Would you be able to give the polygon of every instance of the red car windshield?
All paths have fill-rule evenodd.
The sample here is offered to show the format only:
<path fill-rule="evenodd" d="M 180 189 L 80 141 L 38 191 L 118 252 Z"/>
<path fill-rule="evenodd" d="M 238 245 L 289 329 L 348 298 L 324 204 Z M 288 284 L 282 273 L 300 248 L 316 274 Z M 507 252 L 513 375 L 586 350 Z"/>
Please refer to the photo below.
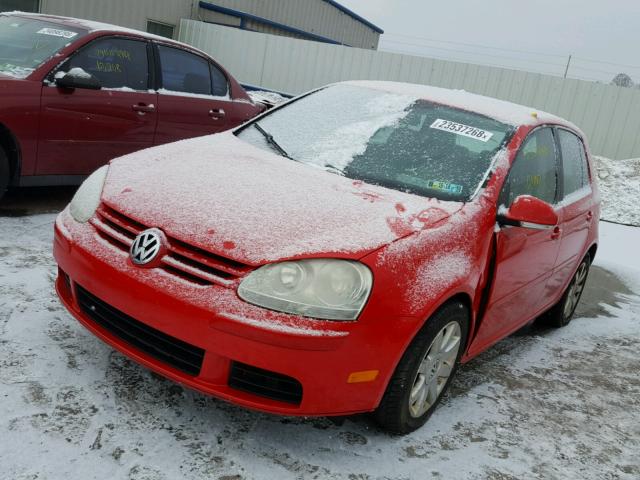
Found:
<path fill-rule="evenodd" d="M 25 78 L 44 62 L 55 54 L 66 45 L 86 34 L 85 30 L 60 25 L 43 21 L 11 15 L 1 15 L 0 20 L 0 72 L 19 78 Z"/>
<path fill-rule="evenodd" d="M 409 97 L 351 85 L 336 85 L 317 92 L 283 107 L 241 131 L 238 136 L 258 147 L 272 150 L 300 162 L 328 170 L 350 178 L 403 191 L 444 200 L 465 201 L 472 197 L 488 176 L 496 154 L 506 145 L 513 135 L 515 128 L 482 115 Z"/>

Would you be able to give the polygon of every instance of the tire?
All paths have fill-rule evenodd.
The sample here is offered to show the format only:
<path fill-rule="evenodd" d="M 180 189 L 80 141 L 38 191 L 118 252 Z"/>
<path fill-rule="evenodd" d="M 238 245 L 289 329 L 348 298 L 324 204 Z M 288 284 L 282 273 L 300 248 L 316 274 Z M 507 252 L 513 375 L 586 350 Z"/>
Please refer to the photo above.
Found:
<path fill-rule="evenodd" d="M 8 187 L 10 179 L 10 170 L 9 161 L 7 156 L 4 150 L 0 146 L 0 200 L 3 197 Z"/>
<path fill-rule="evenodd" d="M 374 413 L 374 417 L 381 427 L 394 434 L 407 434 L 423 426 L 436 408 L 455 374 L 466 343 L 469 326 L 469 311 L 463 303 L 457 301 L 444 305 L 429 319 L 413 340 L 403 355 L 388 385 L 379 407 Z M 434 355 L 434 348 L 438 348 L 437 338 L 445 339 L 440 345 L 446 347 L 438 355 Z M 458 348 L 454 354 L 453 348 Z M 457 345 L 454 344 L 457 336 Z"/>
<path fill-rule="evenodd" d="M 591 260 L 590 256 L 588 253 L 580 263 L 571 281 L 558 303 L 551 308 L 543 317 L 543 322 L 548 325 L 555 328 L 562 328 L 570 323 L 585 287 L 588 276 Z"/>

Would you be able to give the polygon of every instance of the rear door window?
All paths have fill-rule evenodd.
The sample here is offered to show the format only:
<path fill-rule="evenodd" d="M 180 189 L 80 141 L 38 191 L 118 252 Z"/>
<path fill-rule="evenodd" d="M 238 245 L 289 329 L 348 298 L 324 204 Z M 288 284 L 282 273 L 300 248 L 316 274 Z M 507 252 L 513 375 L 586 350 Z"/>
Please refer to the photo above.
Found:
<path fill-rule="evenodd" d="M 586 153 L 582 142 L 575 134 L 563 129 L 557 129 L 558 138 L 562 155 L 563 169 L 563 190 L 564 198 L 580 190 L 589 185 L 589 174 Z"/>
<path fill-rule="evenodd" d="M 212 84 L 212 91 L 214 96 L 220 97 L 224 97 L 228 96 L 229 91 L 227 78 L 221 70 L 214 64 L 210 64 Z"/>
<path fill-rule="evenodd" d="M 518 196 L 525 195 L 533 196 L 550 204 L 554 204 L 557 198 L 558 184 L 558 168 L 557 155 L 553 132 L 550 128 L 542 128 L 535 131 L 529 136 L 520 150 L 511 169 L 503 191 L 501 202 L 505 206 L 509 207 Z"/>
<path fill-rule="evenodd" d="M 169 91 L 200 95 L 212 95 L 212 83 L 209 62 L 203 58 L 199 56 L 183 50 L 162 45 L 158 45 L 162 75 L 162 81 L 163 89 Z"/>
<path fill-rule="evenodd" d="M 149 74 L 147 48 L 147 43 L 143 41 L 113 37 L 97 39 L 79 50 L 64 66 L 61 71 L 68 71 L 74 68 L 80 68 L 99 79 L 103 88 L 129 88 L 135 90 L 146 91 L 149 87 Z"/>

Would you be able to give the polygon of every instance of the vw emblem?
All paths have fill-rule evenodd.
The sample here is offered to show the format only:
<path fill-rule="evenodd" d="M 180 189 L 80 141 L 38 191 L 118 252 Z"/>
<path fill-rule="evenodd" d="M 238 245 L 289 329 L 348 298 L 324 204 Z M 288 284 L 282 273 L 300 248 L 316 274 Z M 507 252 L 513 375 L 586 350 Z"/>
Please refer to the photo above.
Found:
<path fill-rule="evenodd" d="M 161 252 L 163 245 L 163 235 L 161 231 L 157 229 L 152 229 L 141 232 L 135 239 L 130 249 L 130 256 L 132 261 L 135 265 L 142 266 L 147 265 L 155 260 Z"/>

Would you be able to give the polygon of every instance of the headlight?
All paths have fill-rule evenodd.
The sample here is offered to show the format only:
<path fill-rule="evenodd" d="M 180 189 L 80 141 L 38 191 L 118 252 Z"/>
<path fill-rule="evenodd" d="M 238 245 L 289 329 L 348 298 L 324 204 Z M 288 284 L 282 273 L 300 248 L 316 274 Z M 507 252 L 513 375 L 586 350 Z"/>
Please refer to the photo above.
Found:
<path fill-rule="evenodd" d="M 372 285 L 372 275 L 369 269 L 361 263 L 346 260 L 328 259 L 307 260 L 278 263 L 265 266 L 251 273 L 241 284 L 238 291 L 239 296 L 249 303 L 276 311 L 320 319 L 335 320 L 356 320 L 368 299 Z"/>
<path fill-rule="evenodd" d="M 99 205 L 102 192 L 107 175 L 108 170 L 108 166 L 103 166 L 86 179 L 79 188 L 72 200 L 70 204 L 70 212 L 73 218 L 78 222 L 85 223 L 92 217 Z"/>

